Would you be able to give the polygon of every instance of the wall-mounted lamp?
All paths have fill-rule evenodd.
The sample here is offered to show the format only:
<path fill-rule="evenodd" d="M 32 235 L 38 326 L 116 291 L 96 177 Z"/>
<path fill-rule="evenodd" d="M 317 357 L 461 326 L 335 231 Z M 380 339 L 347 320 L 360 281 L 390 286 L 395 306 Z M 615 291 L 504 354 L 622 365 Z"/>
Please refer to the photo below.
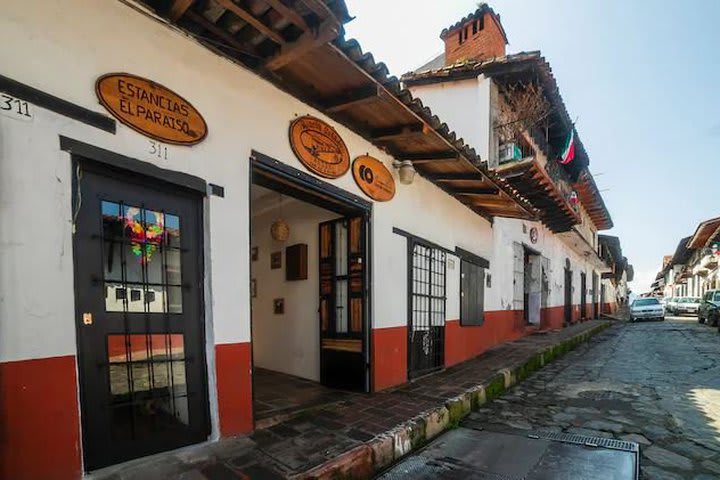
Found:
<path fill-rule="evenodd" d="M 408 160 L 401 161 L 393 161 L 393 167 L 398 170 L 399 174 L 399 180 L 401 184 L 407 185 L 412 184 L 416 173 L 412 161 Z"/>

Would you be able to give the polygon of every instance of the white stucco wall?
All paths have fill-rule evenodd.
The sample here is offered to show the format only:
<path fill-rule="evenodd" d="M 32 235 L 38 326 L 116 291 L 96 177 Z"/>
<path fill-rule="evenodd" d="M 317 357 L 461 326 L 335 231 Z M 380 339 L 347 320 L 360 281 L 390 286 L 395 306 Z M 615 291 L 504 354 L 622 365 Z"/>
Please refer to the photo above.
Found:
<path fill-rule="evenodd" d="M 408 87 L 413 94 L 421 99 L 425 105 L 431 108 L 433 113 L 437 115 L 469 145 L 474 148 L 484 162 L 489 156 L 490 108 L 490 87 L 491 81 L 483 76 L 475 78 L 446 83 L 437 83 L 425 85 L 416 85 Z"/>

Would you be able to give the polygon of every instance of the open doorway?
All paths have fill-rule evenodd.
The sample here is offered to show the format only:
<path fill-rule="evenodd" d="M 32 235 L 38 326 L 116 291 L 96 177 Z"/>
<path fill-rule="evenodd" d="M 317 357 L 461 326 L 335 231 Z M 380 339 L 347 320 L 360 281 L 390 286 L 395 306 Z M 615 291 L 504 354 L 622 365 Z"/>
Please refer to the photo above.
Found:
<path fill-rule="evenodd" d="M 526 247 L 524 249 L 524 307 L 525 323 L 532 325 L 539 325 L 541 316 L 542 292 L 542 258 L 538 253 Z"/>
<path fill-rule="evenodd" d="M 251 323 L 253 360 L 253 401 L 256 429 L 268 426 L 306 409 L 344 399 L 353 392 L 367 392 L 369 387 L 368 308 L 369 251 L 368 247 L 369 203 L 322 181 L 256 153 L 251 162 L 250 211 L 251 217 L 250 260 Z"/>

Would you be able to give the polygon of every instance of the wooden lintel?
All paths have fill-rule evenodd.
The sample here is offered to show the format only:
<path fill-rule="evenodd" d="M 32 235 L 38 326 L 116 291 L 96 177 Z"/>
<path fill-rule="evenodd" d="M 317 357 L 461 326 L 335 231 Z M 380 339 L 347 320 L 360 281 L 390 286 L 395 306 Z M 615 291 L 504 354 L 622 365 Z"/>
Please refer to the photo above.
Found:
<path fill-rule="evenodd" d="M 232 0 L 214 0 L 217 4 L 229 11 L 246 22 L 258 31 L 279 45 L 283 45 L 285 43 L 285 39 L 276 31 L 269 26 L 265 24 L 246 10 L 233 2 Z"/>
<path fill-rule="evenodd" d="M 280 0 L 263 0 L 271 7 L 294 24 L 304 31 L 308 31 L 310 28 L 307 23 L 302 16 L 298 14 L 296 10 L 286 5 Z"/>
<path fill-rule="evenodd" d="M 497 196 L 501 191 L 497 188 L 493 187 L 479 188 L 459 188 L 451 187 L 451 191 L 453 194 L 464 195 L 482 196 L 483 195 Z"/>
<path fill-rule="evenodd" d="M 351 107 L 374 100 L 379 98 L 381 94 L 381 88 L 377 85 L 370 85 L 370 86 L 359 88 L 345 95 L 325 100 L 318 102 L 326 112 L 331 113 L 342 111 Z"/>
<path fill-rule="evenodd" d="M 396 127 L 385 128 L 373 130 L 370 135 L 372 141 L 384 141 L 418 134 L 419 133 L 423 133 L 424 129 L 424 125 L 420 123 L 413 124 Z"/>
<path fill-rule="evenodd" d="M 174 0 L 171 5 L 168 12 L 168 18 L 172 21 L 176 21 L 181 18 L 194 2 L 194 0 Z"/>
<path fill-rule="evenodd" d="M 289 64 L 314 49 L 334 40 L 338 37 L 340 30 L 339 24 L 332 18 L 322 23 L 316 32 L 309 30 L 302 34 L 296 41 L 282 45 L 279 53 L 268 60 L 265 64 L 265 68 L 270 71 L 275 71 Z"/>

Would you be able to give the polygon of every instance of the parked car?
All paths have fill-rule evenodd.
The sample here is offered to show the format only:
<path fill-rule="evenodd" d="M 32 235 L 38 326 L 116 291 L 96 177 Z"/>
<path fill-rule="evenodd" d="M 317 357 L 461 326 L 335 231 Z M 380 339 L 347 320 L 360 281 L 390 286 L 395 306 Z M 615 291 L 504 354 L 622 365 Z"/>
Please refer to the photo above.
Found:
<path fill-rule="evenodd" d="M 677 302 L 679 299 L 679 297 L 668 297 L 664 303 L 666 313 L 673 314 L 675 313 L 675 309 Z"/>
<path fill-rule="evenodd" d="M 708 290 L 703 296 L 700 304 L 698 308 L 698 323 L 707 323 L 710 325 L 714 326 L 718 325 L 718 318 L 720 318 L 720 290 Z"/>
<path fill-rule="evenodd" d="M 701 299 L 698 297 L 680 297 L 675 301 L 672 313 L 677 315 L 690 314 L 697 314 L 700 305 Z"/>
<path fill-rule="evenodd" d="M 643 298 L 638 298 L 631 303 L 630 310 L 630 321 L 633 322 L 639 320 L 650 319 L 654 319 L 662 321 L 665 319 L 664 307 L 657 298 L 651 297 L 647 297 Z"/>

